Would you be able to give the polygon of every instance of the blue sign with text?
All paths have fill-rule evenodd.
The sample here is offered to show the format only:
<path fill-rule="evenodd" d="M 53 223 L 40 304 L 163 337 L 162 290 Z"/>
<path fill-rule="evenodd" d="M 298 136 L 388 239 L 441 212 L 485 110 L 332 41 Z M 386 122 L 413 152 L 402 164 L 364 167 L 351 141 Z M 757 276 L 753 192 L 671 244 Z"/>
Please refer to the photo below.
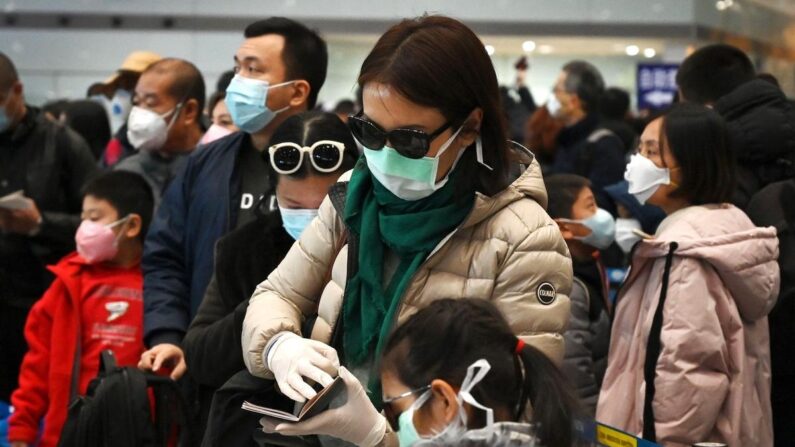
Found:
<path fill-rule="evenodd" d="M 677 91 L 676 76 L 679 66 L 678 64 L 667 64 L 653 63 L 651 64 L 638 64 L 637 69 L 637 94 L 638 110 L 659 110 L 667 108 L 672 104 Z"/>

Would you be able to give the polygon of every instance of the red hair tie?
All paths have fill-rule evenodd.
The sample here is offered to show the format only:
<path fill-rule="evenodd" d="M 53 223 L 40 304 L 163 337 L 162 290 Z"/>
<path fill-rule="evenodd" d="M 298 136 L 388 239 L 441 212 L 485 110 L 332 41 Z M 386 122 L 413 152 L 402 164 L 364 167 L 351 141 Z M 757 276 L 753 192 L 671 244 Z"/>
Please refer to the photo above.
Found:
<path fill-rule="evenodd" d="M 525 346 L 525 342 L 523 340 L 519 339 L 517 339 L 517 343 L 515 349 L 515 354 L 517 355 L 521 354 L 522 351 Z"/>

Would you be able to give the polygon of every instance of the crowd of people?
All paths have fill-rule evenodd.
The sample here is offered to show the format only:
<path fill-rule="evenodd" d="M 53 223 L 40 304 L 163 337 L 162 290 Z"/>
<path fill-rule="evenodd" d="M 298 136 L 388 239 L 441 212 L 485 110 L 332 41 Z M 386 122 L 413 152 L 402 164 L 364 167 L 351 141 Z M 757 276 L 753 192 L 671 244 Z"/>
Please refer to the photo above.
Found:
<path fill-rule="evenodd" d="M 719 43 L 697 49 L 683 61 L 677 75 L 678 97 L 673 106 L 643 120 L 630 117 L 628 93 L 607 86 L 597 67 L 580 59 L 564 64 L 545 104 L 537 105 L 526 85 L 527 61 L 518 61 L 516 85 L 499 87 L 493 64 L 477 34 L 457 19 L 428 15 L 395 23 L 379 39 L 360 67 L 357 101 L 341 101 L 332 113 L 319 110 L 317 99 L 327 74 L 328 54 L 324 38 L 295 20 L 274 17 L 250 23 L 234 56 L 234 71 L 224 75 L 210 96 L 200 71 L 189 61 L 142 51 L 131 53 L 115 75 L 89 87 L 86 99 L 51 103 L 41 109 L 25 103 L 25 85 L 9 56 L 0 52 L 0 399 L 11 404 L 7 440 L 12 447 L 58 446 L 74 400 L 94 390 L 102 351 L 112 350 L 118 364 L 176 380 L 187 403 L 187 429 L 201 445 L 445 446 L 450 445 L 589 446 L 583 426 L 595 421 L 667 447 L 715 441 L 730 446 L 784 446 L 795 440 L 795 359 L 787 341 L 795 335 L 795 258 L 792 229 L 795 219 L 795 103 L 739 49 Z M 240 409 L 245 400 L 290 411 L 340 382 L 344 390 L 313 418 L 290 422 Z M 618 287 L 607 270 L 627 271 Z"/>

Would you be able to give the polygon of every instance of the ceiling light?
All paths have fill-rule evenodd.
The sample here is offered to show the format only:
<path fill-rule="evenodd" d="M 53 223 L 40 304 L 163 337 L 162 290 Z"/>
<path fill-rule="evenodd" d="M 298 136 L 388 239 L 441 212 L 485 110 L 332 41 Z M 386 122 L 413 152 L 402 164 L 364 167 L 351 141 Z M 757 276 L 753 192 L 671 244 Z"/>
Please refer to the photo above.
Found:
<path fill-rule="evenodd" d="M 495 53 L 495 49 L 494 46 L 490 45 L 485 45 L 485 48 L 489 56 L 493 55 Z"/>
<path fill-rule="evenodd" d="M 533 40 L 528 40 L 523 42 L 522 47 L 523 51 L 526 52 L 533 52 L 536 48 L 536 44 Z"/>
<path fill-rule="evenodd" d="M 656 50 L 653 48 L 648 48 L 644 49 L 643 53 L 646 58 L 652 58 L 656 56 Z"/>
<path fill-rule="evenodd" d="M 635 56 L 639 54 L 640 50 L 638 46 L 636 45 L 630 45 L 625 48 L 625 50 L 626 54 L 630 56 Z"/>

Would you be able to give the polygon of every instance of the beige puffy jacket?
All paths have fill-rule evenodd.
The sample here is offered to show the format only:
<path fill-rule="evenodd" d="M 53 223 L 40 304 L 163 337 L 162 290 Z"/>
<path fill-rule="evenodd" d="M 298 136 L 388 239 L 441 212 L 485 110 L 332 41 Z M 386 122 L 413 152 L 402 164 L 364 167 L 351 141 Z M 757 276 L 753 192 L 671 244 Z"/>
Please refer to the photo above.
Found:
<path fill-rule="evenodd" d="M 546 213 L 547 195 L 538 163 L 533 161 L 523 174 L 503 191 L 490 197 L 478 193 L 472 211 L 459 228 L 443 239 L 420 267 L 406 290 L 398 311 L 397 324 L 401 323 L 418 310 L 441 298 L 482 298 L 492 300 L 503 313 L 516 334 L 560 364 L 564 351 L 563 333 L 569 318 L 569 294 L 572 282 L 572 267 L 567 247 L 555 223 Z M 319 216 L 309 225 L 278 267 L 253 293 L 243 325 L 242 342 L 245 365 L 254 376 L 273 378 L 263 361 L 263 352 L 271 338 L 279 332 L 288 331 L 330 344 L 333 329 L 340 315 L 347 267 L 348 247 L 343 245 L 344 225 L 328 196 L 319 208 Z M 301 334 L 302 322 L 314 315 L 318 316 L 311 334 Z M 339 181 L 350 178 L 346 173 Z M 331 278 L 327 281 L 332 261 Z"/>

